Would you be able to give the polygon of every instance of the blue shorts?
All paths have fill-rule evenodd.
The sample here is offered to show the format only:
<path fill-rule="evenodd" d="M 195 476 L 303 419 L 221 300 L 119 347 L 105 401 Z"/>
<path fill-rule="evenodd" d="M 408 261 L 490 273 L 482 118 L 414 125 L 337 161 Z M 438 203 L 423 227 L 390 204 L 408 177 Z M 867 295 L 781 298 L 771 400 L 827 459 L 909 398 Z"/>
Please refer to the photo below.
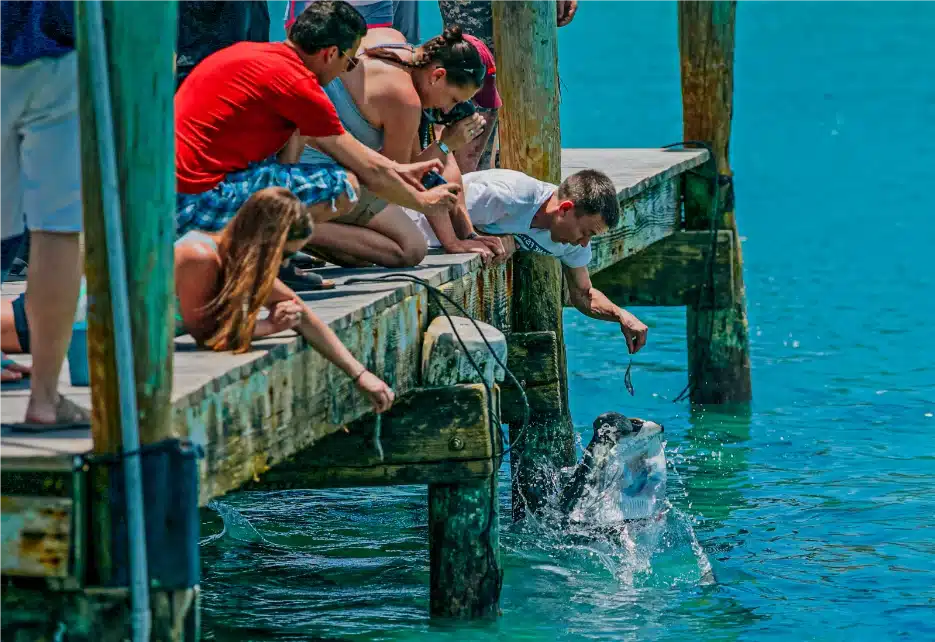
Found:
<path fill-rule="evenodd" d="M 333 209 L 337 198 L 345 194 L 351 202 L 356 202 L 357 196 L 345 170 L 337 164 L 283 164 L 271 159 L 253 164 L 245 170 L 229 173 L 223 181 L 209 191 L 196 194 L 177 194 L 176 215 L 176 239 L 193 229 L 212 232 L 220 230 L 232 219 L 240 208 L 255 192 L 268 187 L 283 187 L 291 191 L 307 206 L 330 202 Z"/>

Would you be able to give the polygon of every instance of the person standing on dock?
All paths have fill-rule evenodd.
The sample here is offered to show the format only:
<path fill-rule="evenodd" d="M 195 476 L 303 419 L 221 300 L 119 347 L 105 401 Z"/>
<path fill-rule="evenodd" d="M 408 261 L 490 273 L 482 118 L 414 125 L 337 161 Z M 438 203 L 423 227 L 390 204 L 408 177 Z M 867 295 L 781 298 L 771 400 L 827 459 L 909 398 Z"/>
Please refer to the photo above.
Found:
<path fill-rule="evenodd" d="M 419 182 L 426 171 L 442 169 L 438 160 L 401 166 L 366 147 L 345 131 L 322 86 L 358 63 L 354 55 L 367 28 L 361 15 L 348 3 L 319 0 L 298 17 L 286 42 L 274 43 L 241 42 L 210 55 L 193 69 L 175 95 L 177 190 L 176 236 L 195 228 L 213 232 L 224 227 L 250 195 L 263 187 L 280 186 L 291 190 L 312 212 L 318 222 L 349 211 L 357 199 L 358 179 L 385 199 L 428 213 L 447 212 L 457 202 L 458 186 L 442 185 L 426 191 Z M 296 132 L 312 137 L 318 146 L 339 162 L 314 166 L 280 163 L 273 157 Z"/>
<path fill-rule="evenodd" d="M 466 174 L 463 178 L 468 212 L 474 226 L 485 233 L 500 237 L 508 256 L 517 251 L 527 251 L 554 257 L 561 261 L 571 303 L 582 313 L 592 318 L 618 323 L 631 354 L 640 350 L 646 343 L 648 328 L 637 317 L 616 305 L 592 285 L 587 267 L 592 257 L 590 244 L 591 238 L 617 226 L 620 219 L 618 195 L 612 180 L 601 172 L 591 169 L 579 171 L 556 186 L 513 170 L 493 169 Z M 422 231 L 430 247 L 437 247 L 439 243 L 426 219 L 415 211 L 407 211 Z"/>
<path fill-rule="evenodd" d="M 79 140 L 77 57 L 75 51 L 73 2 L 2 2 L 2 7 L 2 199 L 2 220 L 3 254 L 13 254 L 28 225 L 31 236 L 31 260 L 27 282 L 30 303 L 26 310 L 35 338 L 31 374 L 20 366 L 15 370 L 4 361 L 4 380 L 10 371 L 31 379 L 31 392 L 22 428 L 30 430 L 89 427 L 90 414 L 58 393 L 59 377 L 71 337 L 82 272 L 80 238 L 82 227 L 81 178 Z"/>

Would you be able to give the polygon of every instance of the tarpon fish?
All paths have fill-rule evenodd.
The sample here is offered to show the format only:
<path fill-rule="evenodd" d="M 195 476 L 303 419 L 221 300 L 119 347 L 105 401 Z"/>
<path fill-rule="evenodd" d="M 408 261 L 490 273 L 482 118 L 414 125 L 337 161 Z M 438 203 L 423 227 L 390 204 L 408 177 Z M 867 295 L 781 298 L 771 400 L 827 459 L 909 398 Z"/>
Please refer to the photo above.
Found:
<path fill-rule="evenodd" d="M 657 423 L 636 418 L 630 419 L 618 413 L 610 412 L 595 418 L 593 436 L 580 462 L 572 471 L 559 497 L 559 508 L 569 522 L 601 527 L 657 517 L 663 512 L 665 506 L 666 464 L 662 439 L 663 427 Z"/>

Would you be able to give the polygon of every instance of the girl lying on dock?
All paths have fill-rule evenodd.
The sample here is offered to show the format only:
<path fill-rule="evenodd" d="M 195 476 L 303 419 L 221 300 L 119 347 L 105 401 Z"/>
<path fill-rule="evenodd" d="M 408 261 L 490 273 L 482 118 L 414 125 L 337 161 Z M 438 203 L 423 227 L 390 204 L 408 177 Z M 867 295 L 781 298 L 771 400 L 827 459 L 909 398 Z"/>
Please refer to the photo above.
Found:
<path fill-rule="evenodd" d="M 419 132 L 424 110 L 435 109 L 446 112 L 472 98 L 484 84 L 489 70 L 476 47 L 485 47 L 480 41 L 467 39 L 456 25 L 420 46 L 410 46 L 401 32 L 388 28 L 370 29 L 361 41 L 358 63 L 324 87 L 345 129 L 366 146 L 401 164 L 438 159 L 444 164 L 443 177 L 451 184 L 461 184 L 461 175 L 453 153 L 484 132 L 484 119 L 476 113 L 448 126 L 437 142 L 421 141 Z M 353 211 L 319 224 L 309 251 L 336 264 L 347 266 L 377 265 L 395 268 L 420 264 L 427 251 L 424 238 L 401 207 L 390 205 L 365 188 Z M 480 253 L 485 261 L 504 252 L 499 238 L 475 235 L 462 196 L 449 215 L 440 214 L 427 217 L 447 253 Z M 280 156 L 281 163 L 334 164 L 333 158 L 307 144 L 310 140 L 295 135 Z"/>
<path fill-rule="evenodd" d="M 225 227 L 217 232 L 190 231 L 176 241 L 174 247 L 175 283 L 177 300 L 176 336 L 190 334 L 200 346 L 217 351 L 248 352 L 252 339 L 292 329 L 300 333 L 310 345 L 354 380 L 361 392 L 367 396 L 376 412 L 385 412 L 394 402 L 394 393 L 386 384 L 357 361 L 331 329 L 290 289 L 276 278 L 280 266 L 285 258 L 305 245 L 312 235 L 313 225 L 311 214 L 298 198 L 285 188 L 269 187 L 254 193 Z M 25 317 L 25 294 L 12 301 L 3 301 L 0 313 L 0 344 L 5 353 L 29 352 L 29 330 Z M 262 306 L 270 310 L 267 318 L 259 319 Z"/>

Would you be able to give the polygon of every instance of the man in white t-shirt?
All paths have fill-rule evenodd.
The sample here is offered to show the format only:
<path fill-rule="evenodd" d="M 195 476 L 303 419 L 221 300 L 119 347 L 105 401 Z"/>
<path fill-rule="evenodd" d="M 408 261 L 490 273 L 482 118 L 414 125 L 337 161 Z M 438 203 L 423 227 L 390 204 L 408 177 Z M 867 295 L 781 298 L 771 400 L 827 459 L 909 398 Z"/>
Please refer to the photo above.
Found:
<path fill-rule="evenodd" d="M 465 198 L 469 216 L 475 228 L 482 233 L 500 237 L 508 256 L 514 251 L 529 251 L 555 257 L 562 262 L 571 302 L 579 311 L 593 318 L 619 323 L 631 353 L 637 352 L 645 345 L 648 328 L 633 315 L 615 305 L 602 293 L 592 286 L 587 266 L 591 259 L 590 238 L 618 225 L 620 213 L 616 188 L 606 175 L 596 170 L 583 170 L 569 177 L 558 186 L 535 179 L 520 172 L 504 169 L 494 169 L 464 174 L 463 179 Z M 417 212 L 407 210 L 422 231 L 430 247 L 440 246 L 424 216 Z"/>

